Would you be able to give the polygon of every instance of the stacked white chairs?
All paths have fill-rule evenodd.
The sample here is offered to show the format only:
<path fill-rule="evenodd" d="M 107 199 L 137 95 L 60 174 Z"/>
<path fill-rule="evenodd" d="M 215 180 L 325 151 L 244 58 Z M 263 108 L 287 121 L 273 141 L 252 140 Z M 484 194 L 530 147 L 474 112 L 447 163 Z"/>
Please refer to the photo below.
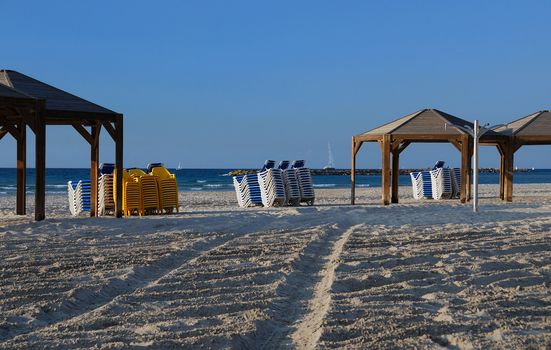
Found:
<path fill-rule="evenodd" d="M 242 207 L 248 207 L 255 206 L 263 204 L 262 199 L 260 186 L 258 180 L 257 174 L 247 174 L 249 175 L 235 176 L 233 177 L 233 181 L 239 206 Z"/>
<path fill-rule="evenodd" d="M 453 189 L 451 172 L 449 168 L 438 168 L 438 169 L 430 171 L 432 188 L 432 195 L 434 199 L 438 200 L 443 199 L 447 199 L 452 198 L 454 191 Z"/>
<path fill-rule="evenodd" d="M 461 183 L 461 175 L 460 168 L 450 168 L 452 180 L 453 190 L 453 197 L 456 198 L 460 197 Z"/>
<path fill-rule="evenodd" d="M 115 209 L 114 190 L 113 192 L 114 180 L 113 174 L 114 168 L 114 164 L 108 163 L 102 163 L 99 168 L 100 170 L 100 175 L 98 181 L 98 214 L 101 215 L 114 214 Z"/>
<path fill-rule="evenodd" d="M 77 215 L 84 211 L 90 211 L 90 199 L 91 185 L 89 180 L 81 180 L 77 181 L 68 181 L 68 193 L 69 209 L 72 215 L 76 216 Z"/>
<path fill-rule="evenodd" d="M 286 160 L 279 162 L 278 169 L 282 170 L 282 175 L 284 182 L 288 205 L 296 206 L 300 204 L 301 199 L 301 195 L 299 183 L 297 178 L 295 169 L 290 168 L 290 162 Z"/>
<path fill-rule="evenodd" d="M 423 176 L 422 172 L 411 172 L 410 175 L 412 183 L 412 190 L 414 199 L 418 200 L 424 198 L 423 183 Z"/>
<path fill-rule="evenodd" d="M 300 202 L 304 202 L 309 205 L 313 205 L 315 200 L 315 194 L 314 190 L 311 176 L 309 168 L 304 167 L 305 163 L 304 160 L 296 160 L 292 162 L 292 167 L 295 171 L 298 182 L 301 195 L 301 199 Z"/>
<path fill-rule="evenodd" d="M 262 202 L 265 207 L 279 206 L 283 206 L 287 204 L 287 199 L 285 186 L 281 169 L 275 169 L 275 161 L 267 160 L 262 170 L 257 174 L 258 178 L 258 182 L 260 186 Z"/>

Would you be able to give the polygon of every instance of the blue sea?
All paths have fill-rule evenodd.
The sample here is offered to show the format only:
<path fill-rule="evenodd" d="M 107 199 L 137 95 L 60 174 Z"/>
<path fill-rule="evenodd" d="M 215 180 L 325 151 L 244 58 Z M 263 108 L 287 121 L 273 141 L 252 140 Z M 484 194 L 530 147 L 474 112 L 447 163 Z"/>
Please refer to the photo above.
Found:
<path fill-rule="evenodd" d="M 179 186 L 181 191 L 233 191 L 232 177 L 225 175 L 233 169 L 187 169 L 177 170 L 173 169 L 170 171 L 176 173 Z M 89 169 L 61 168 L 51 168 L 46 170 L 46 193 L 66 193 L 67 180 L 89 179 Z M 539 183 L 551 183 L 551 169 L 538 169 L 528 172 L 516 172 L 514 176 L 514 182 L 522 184 Z M 316 188 L 350 188 L 350 176 L 313 176 L 313 183 Z M 16 168 L 0 168 L 0 195 L 13 195 L 16 190 Z M 381 187 L 381 177 L 377 175 L 357 176 L 357 187 Z M 499 184 L 498 174 L 482 173 L 478 176 L 480 184 Z M 34 169 L 27 169 L 27 192 L 34 193 Z M 399 179 L 400 185 L 407 185 L 411 184 L 409 175 L 401 175 Z"/>

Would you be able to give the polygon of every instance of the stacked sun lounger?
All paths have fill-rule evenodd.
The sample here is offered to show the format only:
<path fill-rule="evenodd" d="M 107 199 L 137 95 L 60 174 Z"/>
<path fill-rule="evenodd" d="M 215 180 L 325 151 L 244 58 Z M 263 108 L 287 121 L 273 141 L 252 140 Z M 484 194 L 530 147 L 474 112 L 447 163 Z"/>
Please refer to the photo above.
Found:
<path fill-rule="evenodd" d="M 77 180 L 73 181 L 68 181 L 68 195 L 69 207 L 71 214 L 75 216 L 79 214 L 84 211 L 90 211 L 90 196 L 91 186 L 89 180 Z"/>
<path fill-rule="evenodd" d="M 309 205 L 313 205 L 315 200 L 315 194 L 314 190 L 311 176 L 310 169 L 305 167 L 305 163 L 304 160 L 297 160 L 292 162 L 292 169 L 294 169 L 298 181 L 301 197 L 300 203 L 306 203 Z"/>
<path fill-rule="evenodd" d="M 257 174 L 246 174 L 248 175 L 234 176 L 233 181 L 239 206 L 242 207 L 260 206 L 263 205 L 261 191 L 260 186 L 258 180 Z"/>
<path fill-rule="evenodd" d="M 412 185 L 413 198 L 418 199 L 426 198 L 433 199 L 446 199 L 453 198 L 459 194 L 460 188 L 460 174 L 459 169 L 444 168 L 444 161 L 438 161 L 435 165 L 432 170 L 428 171 L 414 172 L 410 173 Z"/>
<path fill-rule="evenodd" d="M 114 214 L 115 209 L 114 192 L 113 186 L 114 182 L 113 178 L 114 164 L 108 163 L 102 163 L 99 168 L 100 172 L 100 176 L 98 180 L 98 214 L 103 215 Z"/>
<path fill-rule="evenodd" d="M 286 191 L 286 195 L 288 204 L 294 206 L 299 205 L 301 200 L 301 195 L 299 183 L 296 174 L 295 169 L 290 168 L 290 162 L 285 160 L 286 161 L 281 161 L 278 167 L 282 172 L 282 177 L 284 182 L 284 186 Z"/>
<path fill-rule="evenodd" d="M 167 213 L 177 212 L 179 211 L 178 190 L 178 186 L 175 174 L 171 174 L 161 163 L 148 164 L 148 173 L 156 177 L 159 196 L 159 206 L 161 210 Z"/>
<path fill-rule="evenodd" d="M 242 175 L 233 177 L 233 182 L 239 206 L 246 207 L 257 205 L 262 205 L 267 207 L 291 205 L 295 206 L 301 203 L 314 204 L 315 196 L 310 170 L 304 167 L 304 160 L 296 161 L 290 166 L 290 162 L 285 160 L 280 162 L 277 168 L 275 166 L 276 162 L 273 160 L 267 160 L 261 170 L 256 174 Z"/>
<path fill-rule="evenodd" d="M 452 179 L 450 169 L 444 167 L 433 170 L 430 171 L 431 179 L 432 193 L 433 199 L 439 200 L 442 199 L 448 199 L 452 198 L 453 194 Z"/>
<path fill-rule="evenodd" d="M 281 169 L 274 168 L 276 161 L 268 160 L 262 170 L 257 174 L 260 187 L 262 202 L 265 207 L 279 206 L 283 206 L 287 204 L 286 190 Z"/>

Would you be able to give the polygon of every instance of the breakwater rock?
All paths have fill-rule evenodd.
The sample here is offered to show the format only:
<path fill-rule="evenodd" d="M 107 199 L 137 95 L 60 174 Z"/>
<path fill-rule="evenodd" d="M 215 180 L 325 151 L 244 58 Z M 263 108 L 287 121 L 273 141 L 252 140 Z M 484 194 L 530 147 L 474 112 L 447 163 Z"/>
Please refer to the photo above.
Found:
<path fill-rule="evenodd" d="M 352 170 L 348 169 L 310 169 L 313 176 L 350 176 Z M 228 173 L 229 176 L 236 176 L 256 173 L 259 169 L 241 169 L 239 170 L 233 170 Z M 381 169 L 356 169 L 356 175 L 381 175 Z M 429 168 L 413 168 L 409 169 L 400 169 L 400 175 L 407 175 L 412 172 L 417 172 L 421 171 L 432 170 Z M 480 168 L 479 171 L 481 173 L 499 173 L 499 169 L 495 168 Z M 516 172 L 528 172 L 533 170 L 526 168 L 519 169 L 514 170 Z"/>

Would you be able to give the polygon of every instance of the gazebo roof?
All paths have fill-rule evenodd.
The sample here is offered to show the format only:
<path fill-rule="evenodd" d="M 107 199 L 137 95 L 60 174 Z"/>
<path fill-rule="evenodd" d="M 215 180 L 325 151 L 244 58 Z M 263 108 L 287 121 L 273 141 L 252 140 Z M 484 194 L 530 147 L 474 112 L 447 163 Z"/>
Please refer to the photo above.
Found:
<path fill-rule="evenodd" d="M 85 113 L 107 115 L 105 114 L 116 115 L 118 113 L 98 105 L 79 97 L 40 81 L 13 70 L 0 70 L 0 86 L 7 86 L 32 97 L 36 99 L 40 99 L 45 100 L 46 110 L 50 115 L 55 115 L 59 113 L 64 115 L 71 114 Z"/>
<path fill-rule="evenodd" d="M 499 128 L 495 129 L 495 131 L 509 136 L 543 136 L 551 138 L 551 110 L 543 110 L 529 115 L 509 123 Z"/>
<path fill-rule="evenodd" d="M 381 136 L 386 134 L 395 135 L 438 135 L 447 136 L 468 134 L 464 131 L 454 125 L 473 127 L 473 123 L 441 111 L 436 109 L 423 109 L 363 133 L 355 136 Z"/>
<path fill-rule="evenodd" d="M 0 84 L 0 98 L 5 98 L 26 99 L 33 99 L 33 98 L 12 88 L 11 87 Z"/>

